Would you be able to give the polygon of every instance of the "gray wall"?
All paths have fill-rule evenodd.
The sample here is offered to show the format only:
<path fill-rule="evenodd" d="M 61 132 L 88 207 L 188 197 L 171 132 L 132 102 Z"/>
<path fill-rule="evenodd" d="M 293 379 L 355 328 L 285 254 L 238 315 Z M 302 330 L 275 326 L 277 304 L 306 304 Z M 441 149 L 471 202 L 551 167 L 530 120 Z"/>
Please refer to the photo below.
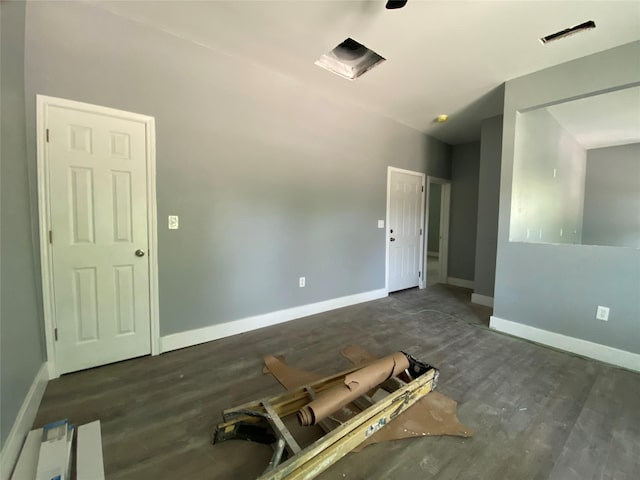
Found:
<path fill-rule="evenodd" d="M 582 217 L 586 163 L 586 151 L 569 132 L 565 130 L 545 107 L 517 115 L 514 154 L 510 237 L 511 241 L 558 243 L 580 243 L 582 228 Z"/>
<path fill-rule="evenodd" d="M 640 143 L 587 150 L 587 161 L 585 187 L 582 243 L 590 245 L 604 245 L 640 248 Z"/>
<path fill-rule="evenodd" d="M 449 242 L 448 276 L 460 279 L 474 281 L 476 238 L 479 174 L 480 152 L 480 142 L 474 142 L 453 146 L 452 153 L 451 195 Z"/>
<path fill-rule="evenodd" d="M 502 131 L 503 115 L 487 118 L 482 122 L 479 173 L 476 239 L 474 292 L 484 296 L 493 297 L 494 291 L 498 222 L 500 173 L 502 140 Z"/>
<path fill-rule="evenodd" d="M 1 407 L 0 424 L 0 445 L 3 447 L 21 405 L 45 357 L 41 331 L 42 319 L 40 309 L 39 290 L 33 255 L 33 238 L 30 223 L 30 200 L 26 161 L 24 83 L 24 19 L 25 5 L 21 2 L 1 2 L 0 7 L 1 108 L 0 221 L 0 400 Z"/>
<path fill-rule="evenodd" d="M 562 101 L 626 85 L 640 83 L 640 42 L 636 42 L 570 62 L 506 82 L 499 223 L 494 312 L 495 316 L 508 320 L 640 354 L 640 251 L 626 248 L 573 245 L 558 245 L 509 242 L 516 111 Z M 595 320 L 596 305 L 611 307 L 609 322 Z"/>
<path fill-rule="evenodd" d="M 429 210 L 428 215 L 428 252 L 433 252 L 438 253 L 439 251 L 441 208 L 441 197 L 442 189 L 440 184 L 436 183 L 430 183 L 429 188 L 429 195 L 428 206 Z"/>
<path fill-rule="evenodd" d="M 34 104 L 37 93 L 92 103 L 155 116 L 157 129 L 157 173 L 161 335 L 165 335 L 313 302 L 385 288 L 385 232 L 377 227 L 377 220 L 385 218 L 387 165 L 449 178 L 448 146 L 389 120 L 333 100 L 290 78 L 216 49 L 209 49 L 84 4 L 28 3 L 26 41 L 27 134 L 30 163 L 35 159 Z M 166 230 L 168 214 L 180 215 L 180 230 Z M 307 288 L 298 288 L 298 276 L 307 276 Z"/>

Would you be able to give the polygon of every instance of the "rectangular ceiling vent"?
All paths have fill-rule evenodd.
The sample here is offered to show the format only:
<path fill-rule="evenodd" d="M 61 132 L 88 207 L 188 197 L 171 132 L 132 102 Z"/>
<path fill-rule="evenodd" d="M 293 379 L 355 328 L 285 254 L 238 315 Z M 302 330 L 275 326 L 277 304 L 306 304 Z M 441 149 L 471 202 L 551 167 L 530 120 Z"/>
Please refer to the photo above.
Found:
<path fill-rule="evenodd" d="M 593 29 L 597 26 L 594 21 L 590 20 L 579 25 L 574 26 L 552 34 L 548 35 L 544 37 L 540 38 L 540 42 L 544 44 L 564 38 L 587 30 Z"/>
<path fill-rule="evenodd" d="M 357 78 L 377 65 L 385 61 L 383 57 L 351 38 L 347 38 L 330 52 L 321 56 L 315 63 L 317 65 L 327 70 L 350 80 Z"/>

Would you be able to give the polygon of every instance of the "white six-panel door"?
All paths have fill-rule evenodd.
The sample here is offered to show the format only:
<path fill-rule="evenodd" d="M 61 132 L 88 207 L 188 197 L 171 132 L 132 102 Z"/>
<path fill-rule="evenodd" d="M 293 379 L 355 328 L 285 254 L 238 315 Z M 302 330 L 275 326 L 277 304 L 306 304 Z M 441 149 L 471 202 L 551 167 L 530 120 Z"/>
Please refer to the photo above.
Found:
<path fill-rule="evenodd" d="M 148 226 L 147 135 L 145 123 L 61 106 L 48 105 L 45 114 L 46 141 L 45 146 L 48 177 L 48 206 L 49 210 L 51 283 L 56 369 L 59 374 L 100 365 L 151 353 L 150 314 L 149 236 Z"/>
<path fill-rule="evenodd" d="M 419 286 L 422 260 L 422 246 L 424 190 L 424 174 L 394 169 L 389 169 L 389 207 L 387 229 L 388 255 L 388 291 L 391 292 Z"/>

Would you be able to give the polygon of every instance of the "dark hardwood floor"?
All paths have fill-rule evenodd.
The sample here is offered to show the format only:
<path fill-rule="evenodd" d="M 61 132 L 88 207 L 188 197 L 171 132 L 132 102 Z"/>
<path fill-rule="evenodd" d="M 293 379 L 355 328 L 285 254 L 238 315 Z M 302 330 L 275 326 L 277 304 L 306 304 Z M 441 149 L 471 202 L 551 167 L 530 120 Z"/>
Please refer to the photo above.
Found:
<path fill-rule="evenodd" d="M 469 307 L 467 293 L 437 285 L 423 290 L 409 290 L 378 300 L 153 357 L 145 357 L 63 376 L 49 383 L 36 420 L 36 427 L 64 417 L 77 424 L 101 419 L 105 468 L 108 479 L 253 479 L 265 468 L 272 450 L 267 446 L 234 440 L 214 446 L 209 441 L 223 409 L 283 391 L 274 378 L 262 374 L 262 356 L 267 353 L 285 356 L 290 365 L 329 374 L 350 366 L 338 351 L 353 342 L 380 356 L 402 349 L 441 369 L 438 390 L 458 401 L 459 420 L 477 430 L 473 438 L 431 437 L 402 440 L 369 446 L 362 453 L 350 454 L 319 477 L 323 479 L 529 479 L 580 480 L 593 479 L 628 480 L 640 478 L 640 374 L 579 357 L 490 331 L 486 326 L 487 311 Z"/>

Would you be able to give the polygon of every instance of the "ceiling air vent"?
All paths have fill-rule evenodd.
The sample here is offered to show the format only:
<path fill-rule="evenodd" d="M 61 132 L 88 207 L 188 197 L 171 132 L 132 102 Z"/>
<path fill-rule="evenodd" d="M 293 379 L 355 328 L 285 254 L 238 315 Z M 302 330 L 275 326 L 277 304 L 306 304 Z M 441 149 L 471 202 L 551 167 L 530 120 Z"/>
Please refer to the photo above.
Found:
<path fill-rule="evenodd" d="M 347 38 L 330 52 L 321 56 L 315 63 L 317 65 L 331 72 L 348 79 L 352 80 L 360 76 L 375 66 L 385 61 L 383 57 L 351 38 Z"/>
<path fill-rule="evenodd" d="M 594 21 L 590 20 L 579 25 L 574 26 L 552 34 L 548 35 L 544 37 L 540 38 L 540 43 L 544 44 L 561 39 L 580 32 L 596 28 L 596 25 Z"/>

